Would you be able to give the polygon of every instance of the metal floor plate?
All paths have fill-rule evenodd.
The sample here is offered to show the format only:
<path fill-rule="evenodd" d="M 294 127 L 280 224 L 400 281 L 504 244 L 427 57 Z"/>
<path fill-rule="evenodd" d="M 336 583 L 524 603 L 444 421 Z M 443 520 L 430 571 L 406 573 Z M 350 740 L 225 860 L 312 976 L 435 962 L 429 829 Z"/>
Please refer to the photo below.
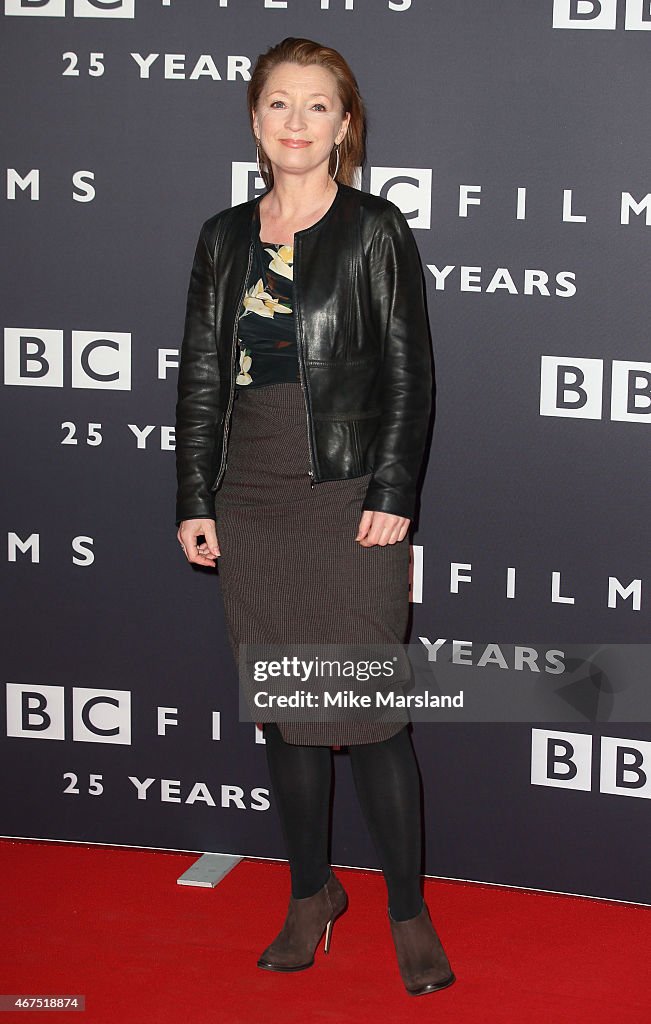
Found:
<path fill-rule="evenodd" d="M 243 860 L 242 856 L 222 854 L 206 853 L 191 865 L 177 880 L 177 884 L 207 887 L 213 888 L 238 864 Z"/>

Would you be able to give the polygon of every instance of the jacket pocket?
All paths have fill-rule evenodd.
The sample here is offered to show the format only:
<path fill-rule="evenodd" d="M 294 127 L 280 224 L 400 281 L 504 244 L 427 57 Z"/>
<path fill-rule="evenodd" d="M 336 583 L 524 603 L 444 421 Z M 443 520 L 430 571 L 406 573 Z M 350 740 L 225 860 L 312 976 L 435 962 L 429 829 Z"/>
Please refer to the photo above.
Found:
<path fill-rule="evenodd" d="M 362 472 L 372 472 L 374 468 L 378 434 L 381 424 L 381 413 L 376 413 L 365 417 L 355 424 L 355 435 L 361 464 Z"/>
<path fill-rule="evenodd" d="M 365 468 L 361 442 L 357 421 L 351 421 L 351 435 L 357 468 L 357 472 L 361 475 L 365 473 Z"/>

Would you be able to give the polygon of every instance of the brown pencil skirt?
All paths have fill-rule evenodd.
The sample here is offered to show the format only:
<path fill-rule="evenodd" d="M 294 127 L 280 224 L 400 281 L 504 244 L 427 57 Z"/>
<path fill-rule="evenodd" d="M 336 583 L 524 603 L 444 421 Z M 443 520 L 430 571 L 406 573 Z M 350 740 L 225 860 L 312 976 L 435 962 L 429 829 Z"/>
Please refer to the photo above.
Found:
<path fill-rule="evenodd" d="M 320 482 L 310 486 L 306 407 L 301 383 L 286 382 L 253 388 L 238 386 L 233 406 L 225 473 L 215 497 L 216 528 L 221 552 L 217 565 L 231 648 L 239 666 L 239 644 L 404 644 L 409 608 L 409 536 L 392 545 L 364 547 L 355 540 L 370 474 L 355 478 Z M 379 710 L 376 720 L 360 719 L 353 709 L 346 711 L 345 721 L 276 722 L 286 743 L 336 746 L 383 741 L 396 733 L 410 720 L 406 710 L 393 708 L 388 714 Z"/>

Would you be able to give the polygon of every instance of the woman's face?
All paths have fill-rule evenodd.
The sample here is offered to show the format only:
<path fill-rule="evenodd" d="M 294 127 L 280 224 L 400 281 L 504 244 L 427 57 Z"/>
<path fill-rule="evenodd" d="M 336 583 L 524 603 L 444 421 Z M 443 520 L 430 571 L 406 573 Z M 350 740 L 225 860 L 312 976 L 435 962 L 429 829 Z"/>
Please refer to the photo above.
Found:
<path fill-rule="evenodd" d="M 337 92 L 336 79 L 329 70 L 317 65 L 302 66 L 286 62 L 279 65 L 270 73 L 253 116 L 254 131 L 271 163 L 275 174 L 277 169 L 290 174 L 304 174 L 324 165 L 326 169 L 333 146 L 341 142 L 347 131 L 350 115 L 344 112 Z"/>

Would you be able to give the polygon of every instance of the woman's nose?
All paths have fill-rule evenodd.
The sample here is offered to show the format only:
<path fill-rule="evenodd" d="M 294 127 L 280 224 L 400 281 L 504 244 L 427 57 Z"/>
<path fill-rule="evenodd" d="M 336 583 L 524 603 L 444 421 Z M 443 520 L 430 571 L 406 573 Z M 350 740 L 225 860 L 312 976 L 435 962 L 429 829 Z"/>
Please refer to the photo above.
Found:
<path fill-rule="evenodd" d="M 306 124 L 304 115 L 300 107 L 295 107 L 289 106 L 287 110 L 286 123 L 286 129 L 296 132 L 303 130 Z"/>

